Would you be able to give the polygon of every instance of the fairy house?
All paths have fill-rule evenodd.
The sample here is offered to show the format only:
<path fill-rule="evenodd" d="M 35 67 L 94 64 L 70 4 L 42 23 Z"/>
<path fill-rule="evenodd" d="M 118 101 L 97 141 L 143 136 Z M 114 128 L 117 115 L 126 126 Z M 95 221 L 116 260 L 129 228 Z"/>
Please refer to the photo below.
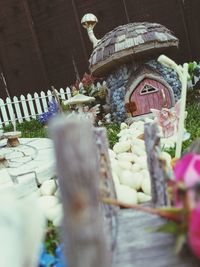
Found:
<path fill-rule="evenodd" d="M 136 23 L 131 23 L 124 25 L 118 27 L 108 33 L 100 40 L 96 39 L 93 29 L 98 21 L 94 15 L 90 14 L 86 14 L 82 19 L 82 25 L 87 29 L 89 37 L 93 44 L 94 48 L 89 60 L 90 64 L 90 70 L 93 75 L 97 77 L 104 77 L 106 81 L 109 90 L 108 95 L 108 100 L 113 118 L 120 122 L 124 120 L 128 117 L 134 117 L 144 115 L 150 113 L 150 109 L 162 109 L 162 107 L 171 108 L 180 97 L 181 89 L 181 85 L 177 74 L 170 69 L 161 65 L 156 59 L 162 53 L 166 53 L 171 50 L 178 47 L 178 39 L 174 36 L 172 32 L 165 27 L 157 23 L 150 23 L 146 22 Z"/>

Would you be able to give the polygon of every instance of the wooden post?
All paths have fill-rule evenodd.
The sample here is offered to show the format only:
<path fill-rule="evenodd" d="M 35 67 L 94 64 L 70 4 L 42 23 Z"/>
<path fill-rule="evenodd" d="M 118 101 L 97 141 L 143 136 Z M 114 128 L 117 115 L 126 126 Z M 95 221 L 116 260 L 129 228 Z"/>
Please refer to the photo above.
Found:
<path fill-rule="evenodd" d="M 165 161 L 163 161 L 160 157 L 161 148 L 160 147 L 160 137 L 158 137 L 157 132 L 157 125 L 154 123 L 148 123 L 146 124 L 145 125 L 145 132 L 144 130 L 145 141 L 147 156 L 148 166 L 150 174 L 151 180 L 152 201 L 154 206 L 158 207 L 167 205 L 167 194 L 166 190 L 167 188 L 166 183 L 168 178 L 165 169 Z"/>
<path fill-rule="evenodd" d="M 100 194 L 102 198 L 108 198 L 115 199 L 117 198 L 115 188 L 114 182 L 112 176 L 111 165 L 109 156 L 108 151 L 108 144 L 107 133 L 105 128 L 95 128 L 94 131 L 95 136 L 95 140 L 97 147 L 97 159 L 98 167 L 100 175 L 99 187 L 100 189 Z M 113 251 L 114 250 L 116 245 L 117 227 L 118 227 L 117 220 L 118 212 L 119 208 L 118 207 L 105 204 L 102 203 L 102 209 L 105 220 L 104 221 L 104 225 L 106 233 L 107 240 L 109 248 Z"/>
<path fill-rule="evenodd" d="M 60 187 L 64 211 L 63 232 L 63 237 L 65 244 L 65 252 L 69 267 L 109 267 L 111 263 L 110 257 L 106 245 L 103 229 L 103 219 L 99 207 L 99 200 L 98 183 L 99 175 L 97 167 L 96 154 L 96 148 L 94 140 L 92 126 L 89 121 L 74 115 L 67 118 L 62 116 L 55 121 L 50 126 L 50 132 L 53 138 L 55 147 L 55 152 L 57 160 L 57 167 L 58 179 Z"/>

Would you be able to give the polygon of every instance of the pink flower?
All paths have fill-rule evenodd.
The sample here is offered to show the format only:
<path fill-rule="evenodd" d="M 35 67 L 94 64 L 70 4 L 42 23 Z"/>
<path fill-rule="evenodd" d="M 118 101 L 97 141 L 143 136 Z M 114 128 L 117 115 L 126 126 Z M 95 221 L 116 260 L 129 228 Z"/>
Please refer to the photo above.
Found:
<path fill-rule="evenodd" d="M 194 254 L 200 259 L 200 201 L 192 211 L 189 220 L 189 225 L 188 238 L 189 244 Z"/>
<path fill-rule="evenodd" d="M 199 181 L 200 181 L 200 155 L 194 154 L 187 154 L 181 159 L 177 162 L 174 168 L 174 172 L 175 176 L 177 182 L 184 182 L 187 188 L 189 188 L 193 186 Z"/>

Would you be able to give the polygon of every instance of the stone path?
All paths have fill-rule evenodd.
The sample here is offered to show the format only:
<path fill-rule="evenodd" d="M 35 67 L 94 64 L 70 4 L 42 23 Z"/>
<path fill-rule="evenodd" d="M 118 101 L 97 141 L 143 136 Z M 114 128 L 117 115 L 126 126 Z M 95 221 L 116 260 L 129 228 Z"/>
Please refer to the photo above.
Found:
<path fill-rule="evenodd" d="M 20 146 L 13 148 L 8 148 L 5 146 L 6 142 L 5 140 L 0 140 L 0 155 L 4 155 L 9 165 L 6 168 L 0 169 L 0 191 L 2 190 L 16 188 L 18 193 L 19 197 L 22 197 L 33 192 L 37 190 L 38 184 L 42 184 L 45 180 L 49 180 L 55 176 L 55 161 L 53 148 L 53 144 L 51 140 L 46 138 L 20 138 Z"/>

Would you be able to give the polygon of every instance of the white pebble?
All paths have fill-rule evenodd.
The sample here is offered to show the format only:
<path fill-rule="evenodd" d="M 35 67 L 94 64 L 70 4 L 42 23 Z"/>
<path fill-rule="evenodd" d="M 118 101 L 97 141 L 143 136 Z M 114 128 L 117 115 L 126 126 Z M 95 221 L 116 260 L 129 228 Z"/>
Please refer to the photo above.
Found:
<path fill-rule="evenodd" d="M 147 157 L 145 154 L 144 156 L 138 157 L 136 163 L 140 165 L 142 169 L 148 169 L 147 161 Z"/>
<path fill-rule="evenodd" d="M 112 172 L 112 175 L 115 186 L 117 184 L 121 184 L 120 183 L 118 176 L 115 172 Z"/>
<path fill-rule="evenodd" d="M 113 148 L 114 152 L 118 154 L 119 153 L 128 152 L 130 150 L 131 146 L 131 142 L 129 141 L 123 141 L 125 142 L 116 143 Z"/>
<path fill-rule="evenodd" d="M 123 122 L 122 124 L 121 122 L 120 128 L 121 130 L 126 129 L 128 129 L 128 125 L 127 124 Z"/>
<path fill-rule="evenodd" d="M 138 146 L 143 149 L 145 149 L 145 145 L 144 140 L 143 140 L 136 138 L 132 140 L 132 144 L 134 147 L 134 145 Z"/>
<path fill-rule="evenodd" d="M 47 180 L 49 181 L 45 181 L 40 188 L 41 193 L 42 195 L 46 195 L 49 196 L 54 194 L 57 188 L 56 184 L 54 180 Z"/>
<path fill-rule="evenodd" d="M 142 185 L 142 189 L 145 194 L 150 195 L 151 195 L 151 183 L 150 179 L 147 178 L 143 180 Z"/>
<path fill-rule="evenodd" d="M 112 150 L 110 149 L 108 150 L 110 159 L 115 159 L 116 157 L 116 153 Z"/>
<path fill-rule="evenodd" d="M 146 154 L 146 153 L 145 149 L 142 148 L 136 145 L 132 145 L 131 149 L 133 153 L 140 157 L 141 156 L 145 156 Z"/>
<path fill-rule="evenodd" d="M 45 211 L 46 218 L 51 221 L 53 221 L 58 217 L 62 217 L 63 215 L 63 213 L 62 204 L 60 203 L 58 204 L 53 207 L 52 207 Z"/>
<path fill-rule="evenodd" d="M 53 207 L 58 204 L 59 201 L 57 197 L 53 196 L 41 196 L 43 197 L 39 197 L 38 202 L 39 200 L 39 204 L 42 210 L 45 211 L 48 209 L 52 208 Z"/>
<path fill-rule="evenodd" d="M 117 155 L 118 160 L 123 160 L 133 162 L 134 161 L 134 157 L 132 153 L 124 152 L 125 153 L 121 153 Z"/>
<path fill-rule="evenodd" d="M 132 165 L 130 161 L 124 160 L 119 160 L 118 163 L 118 165 L 121 169 L 130 170 L 132 169 Z"/>
<path fill-rule="evenodd" d="M 143 175 L 144 179 L 149 179 L 150 181 L 150 176 L 149 171 L 144 169 L 145 170 L 142 170 L 139 172 Z"/>
<path fill-rule="evenodd" d="M 130 187 L 133 187 L 134 183 L 135 185 L 133 174 L 132 172 L 128 170 L 124 170 L 124 172 L 123 170 L 119 178 L 121 183 L 121 184 L 126 185 Z"/>
<path fill-rule="evenodd" d="M 133 189 L 132 189 L 129 187 L 125 185 L 120 185 L 116 187 L 117 199 L 122 202 L 126 204 L 137 204 L 137 192 Z"/>
<path fill-rule="evenodd" d="M 63 216 L 59 216 L 53 220 L 53 225 L 56 227 L 60 227 L 62 223 Z"/>
<path fill-rule="evenodd" d="M 139 164 L 135 163 L 132 165 L 131 171 L 132 169 L 132 173 L 133 171 L 135 173 L 140 171 L 141 170 L 141 166 Z"/>
<path fill-rule="evenodd" d="M 147 202 L 151 200 L 151 196 L 143 193 L 142 192 L 138 192 L 137 195 L 139 204 L 140 203 L 142 203 Z"/>

